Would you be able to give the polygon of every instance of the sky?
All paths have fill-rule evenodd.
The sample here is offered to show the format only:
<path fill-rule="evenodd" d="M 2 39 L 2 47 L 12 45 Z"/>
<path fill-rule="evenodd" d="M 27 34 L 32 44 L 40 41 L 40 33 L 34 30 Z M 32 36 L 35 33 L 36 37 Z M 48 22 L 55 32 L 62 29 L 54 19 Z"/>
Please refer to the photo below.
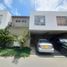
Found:
<path fill-rule="evenodd" d="M 30 12 L 37 11 L 67 11 L 67 0 L 0 0 L 0 10 L 7 10 L 14 16 L 28 16 L 32 13 Z"/>

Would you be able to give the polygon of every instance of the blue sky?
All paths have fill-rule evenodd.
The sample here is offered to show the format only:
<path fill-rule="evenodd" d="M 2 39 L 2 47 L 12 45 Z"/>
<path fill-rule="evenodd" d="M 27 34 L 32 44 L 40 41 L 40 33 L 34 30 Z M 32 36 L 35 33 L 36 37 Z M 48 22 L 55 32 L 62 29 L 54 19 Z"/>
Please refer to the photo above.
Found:
<path fill-rule="evenodd" d="M 17 17 L 17 15 L 22 16 L 26 16 L 31 15 L 29 14 L 33 11 L 67 11 L 67 0 L 0 0 L 0 10 L 8 10 L 12 15 L 16 15 Z"/>

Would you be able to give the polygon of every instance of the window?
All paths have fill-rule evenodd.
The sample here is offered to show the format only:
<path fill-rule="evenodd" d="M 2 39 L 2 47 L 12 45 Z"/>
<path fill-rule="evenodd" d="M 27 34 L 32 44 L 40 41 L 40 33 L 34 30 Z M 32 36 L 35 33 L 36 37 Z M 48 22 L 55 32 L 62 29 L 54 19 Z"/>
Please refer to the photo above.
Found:
<path fill-rule="evenodd" d="M 22 20 L 16 20 L 17 23 L 23 22 L 21 23 L 26 23 L 26 20 L 24 19 Z"/>
<path fill-rule="evenodd" d="M 57 16 L 57 25 L 62 26 L 67 26 L 67 16 Z"/>
<path fill-rule="evenodd" d="M 2 21 L 2 15 L 0 15 L 0 25 Z"/>
<path fill-rule="evenodd" d="M 35 15 L 34 20 L 35 25 L 45 25 L 45 16 L 36 16 Z"/>
<path fill-rule="evenodd" d="M 26 20 L 24 19 L 23 18 L 22 23 L 26 23 Z"/>
<path fill-rule="evenodd" d="M 22 22 L 20 20 L 16 20 L 16 22 Z"/>

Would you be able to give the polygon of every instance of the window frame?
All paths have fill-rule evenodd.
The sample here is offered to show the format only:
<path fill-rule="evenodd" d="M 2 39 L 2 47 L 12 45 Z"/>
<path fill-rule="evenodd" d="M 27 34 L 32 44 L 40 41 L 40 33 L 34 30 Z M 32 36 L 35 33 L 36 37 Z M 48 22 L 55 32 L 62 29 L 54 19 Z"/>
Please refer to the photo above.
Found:
<path fill-rule="evenodd" d="M 67 16 L 56 16 L 57 24 L 59 26 L 67 26 L 67 18 L 66 20 Z M 65 21 L 66 22 L 62 22 L 61 19 L 64 19 Z M 59 23 L 58 21 L 59 19 Z M 60 23 L 60 21 L 61 21 L 61 22 Z"/>
<path fill-rule="evenodd" d="M 39 15 L 35 16 L 34 17 L 34 24 L 40 26 L 44 26 L 45 24 L 45 16 Z M 44 20 L 42 21 L 44 22 L 40 22 L 41 20 L 40 19 Z"/>
<path fill-rule="evenodd" d="M 0 25 L 2 23 L 2 19 L 3 15 L 0 15 Z"/>

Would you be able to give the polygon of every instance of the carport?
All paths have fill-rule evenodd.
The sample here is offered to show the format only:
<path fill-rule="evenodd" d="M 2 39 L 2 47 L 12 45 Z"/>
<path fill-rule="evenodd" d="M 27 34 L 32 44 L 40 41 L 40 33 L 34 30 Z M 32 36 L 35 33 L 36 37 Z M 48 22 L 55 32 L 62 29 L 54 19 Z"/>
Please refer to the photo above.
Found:
<path fill-rule="evenodd" d="M 38 39 L 47 38 L 48 38 L 49 35 L 46 33 L 30 33 L 31 42 L 30 40 L 31 44 L 35 44 L 33 45 L 31 46 L 35 46 L 38 40 Z"/>
<path fill-rule="evenodd" d="M 46 38 L 50 40 L 54 38 L 65 37 L 67 37 L 67 32 L 63 32 L 59 31 L 61 32 L 55 31 L 50 32 L 52 31 L 44 33 L 40 32 L 42 33 L 37 32 L 39 33 L 35 32 L 37 33 L 31 32 L 30 31 L 30 35 L 31 41 L 30 39 L 31 44 L 30 44 L 33 50 L 34 55 L 36 53 L 35 49 L 37 48 L 34 48 L 37 44 L 38 39 Z M 54 55 L 57 56 L 62 56 L 62 55 L 59 51 L 55 49 L 55 51 Z M 53 44 L 54 48 L 56 48 L 61 47 L 59 45 L 55 46 L 57 45 Z M 51 40 L 50 42 L 52 43 Z"/>
<path fill-rule="evenodd" d="M 57 41 L 58 38 L 62 37 L 63 39 L 63 37 L 67 38 L 67 31 L 65 30 L 30 30 L 30 43 L 32 44 L 29 44 L 33 47 L 37 45 L 38 38 L 39 39 L 45 38 L 49 39 L 49 41 L 53 44 L 54 48 L 58 50 L 61 49 L 61 45 L 56 43 Z M 55 43 L 53 43 L 54 41 Z M 52 42 L 52 40 L 53 40 L 53 41 Z"/>
<path fill-rule="evenodd" d="M 39 31 L 41 32 L 35 31 L 37 32 L 30 32 L 30 40 L 31 38 L 30 42 L 35 45 L 36 45 L 36 44 L 38 40 L 39 39 L 46 38 L 50 40 L 54 38 L 63 37 L 67 37 L 67 32 L 61 31 L 45 31 L 47 32 L 43 31 L 45 32 Z"/>

